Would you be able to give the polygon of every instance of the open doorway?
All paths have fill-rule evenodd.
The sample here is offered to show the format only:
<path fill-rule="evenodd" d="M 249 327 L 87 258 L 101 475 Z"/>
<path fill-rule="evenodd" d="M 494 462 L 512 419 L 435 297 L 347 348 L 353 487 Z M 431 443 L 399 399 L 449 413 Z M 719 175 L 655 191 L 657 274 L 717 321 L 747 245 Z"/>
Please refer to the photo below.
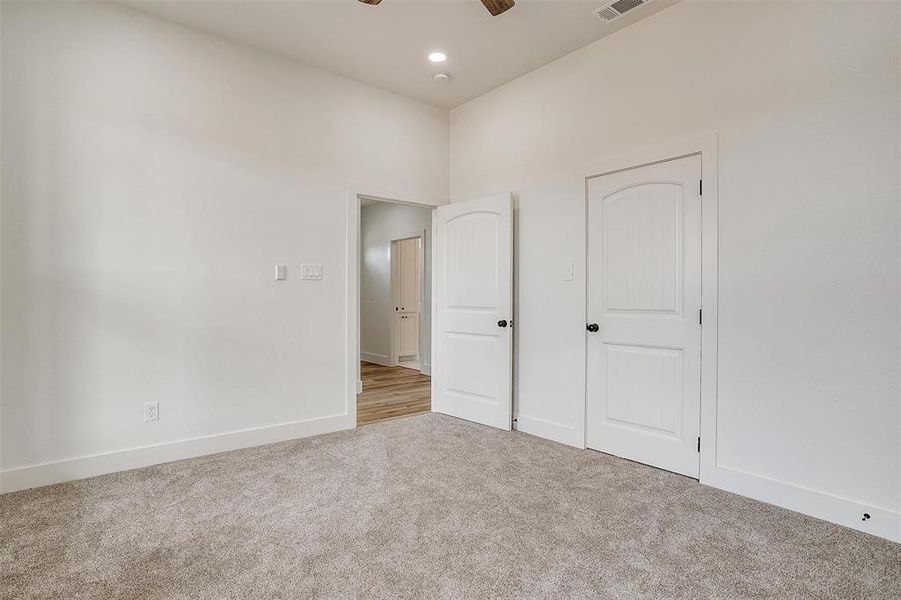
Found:
<path fill-rule="evenodd" d="M 360 198 L 360 377 L 363 391 L 357 395 L 357 424 L 362 425 L 431 411 L 431 234 L 433 209 L 368 198 Z"/>

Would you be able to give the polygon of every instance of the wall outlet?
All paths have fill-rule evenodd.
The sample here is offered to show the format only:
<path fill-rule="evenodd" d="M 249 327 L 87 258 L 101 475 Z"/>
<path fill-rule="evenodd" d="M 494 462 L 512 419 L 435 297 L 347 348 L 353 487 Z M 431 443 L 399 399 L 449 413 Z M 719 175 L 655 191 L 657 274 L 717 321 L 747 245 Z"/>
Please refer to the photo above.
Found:
<path fill-rule="evenodd" d="M 565 263 L 563 271 L 563 281 L 572 281 L 574 278 L 574 263 Z"/>
<path fill-rule="evenodd" d="M 275 265 L 275 281 L 282 281 L 286 279 L 286 265 Z"/>
<path fill-rule="evenodd" d="M 144 404 L 144 421 L 146 422 L 159 421 L 159 403 L 154 401 L 155 402 L 148 402 Z"/>

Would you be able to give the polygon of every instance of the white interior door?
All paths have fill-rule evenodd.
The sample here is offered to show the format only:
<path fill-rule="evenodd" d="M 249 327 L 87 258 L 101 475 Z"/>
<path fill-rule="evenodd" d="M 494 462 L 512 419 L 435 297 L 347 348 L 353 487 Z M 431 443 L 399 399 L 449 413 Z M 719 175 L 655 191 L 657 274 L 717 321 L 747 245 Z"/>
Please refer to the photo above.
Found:
<path fill-rule="evenodd" d="M 394 361 L 401 360 L 410 361 L 420 360 L 419 329 L 421 305 L 421 272 L 420 268 L 421 236 L 392 241 L 391 251 L 392 263 L 392 296 L 394 303 Z"/>
<path fill-rule="evenodd" d="M 400 240 L 396 242 L 399 252 L 399 284 L 401 311 L 418 312 L 419 308 L 419 237 Z"/>
<path fill-rule="evenodd" d="M 434 277 L 435 335 L 432 378 L 434 411 L 508 430 L 512 428 L 512 203 L 510 193 L 438 207 L 435 216 Z"/>
<path fill-rule="evenodd" d="M 701 156 L 692 156 L 593 178 L 588 181 L 588 225 L 587 440 L 588 447 L 693 477 L 699 474 L 698 438 L 700 413 L 701 293 Z"/>

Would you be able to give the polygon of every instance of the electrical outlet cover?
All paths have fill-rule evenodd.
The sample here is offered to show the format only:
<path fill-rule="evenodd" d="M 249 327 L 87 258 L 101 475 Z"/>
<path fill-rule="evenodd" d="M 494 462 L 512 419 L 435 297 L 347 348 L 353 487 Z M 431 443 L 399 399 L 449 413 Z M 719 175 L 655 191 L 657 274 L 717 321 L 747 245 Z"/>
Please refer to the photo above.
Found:
<path fill-rule="evenodd" d="M 159 421 L 159 402 L 148 402 L 144 404 L 144 421 L 148 422 Z"/>

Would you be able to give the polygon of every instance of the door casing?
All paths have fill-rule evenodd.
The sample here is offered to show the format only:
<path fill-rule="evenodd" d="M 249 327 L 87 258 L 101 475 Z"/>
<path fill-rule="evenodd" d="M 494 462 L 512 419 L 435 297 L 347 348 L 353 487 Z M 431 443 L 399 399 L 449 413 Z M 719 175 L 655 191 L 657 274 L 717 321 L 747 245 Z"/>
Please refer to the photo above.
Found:
<path fill-rule="evenodd" d="M 365 198 L 390 203 L 433 210 L 434 223 L 434 210 L 439 204 L 415 202 L 399 199 L 415 195 L 400 190 L 387 189 L 372 185 L 350 184 L 347 189 L 346 220 L 346 261 L 345 350 L 345 386 L 344 397 L 345 401 L 343 415 L 352 427 L 356 426 L 357 395 L 362 392 L 362 383 L 360 371 L 360 309 L 361 299 L 360 264 L 361 242 L 361 200 Z M 431 347 L 434 352 L 434 319 L 431 325 Z M 415 235 L 425 235 L 425 230 L 420 230 Z M 421 278 L 421 286 L 425 285 Z"/>

